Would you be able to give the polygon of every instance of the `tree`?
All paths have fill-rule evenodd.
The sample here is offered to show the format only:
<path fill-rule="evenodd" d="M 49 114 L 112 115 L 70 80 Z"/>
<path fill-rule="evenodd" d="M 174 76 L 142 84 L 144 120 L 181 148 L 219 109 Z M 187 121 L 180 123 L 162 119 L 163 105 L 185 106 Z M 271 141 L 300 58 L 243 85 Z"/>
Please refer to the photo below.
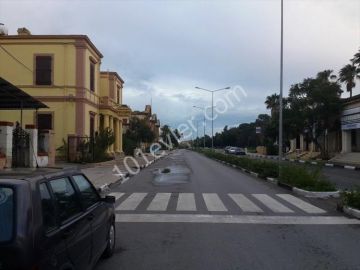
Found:
<path fill-rule="evenodd" d="M 303 82 L 294 85 L 290 88 L 289 95 L 289 106 L 286 117 L 290 123 L 288 128 L 292 134 L 298 134 L 306 132 L 310 134 L 310 140 L 314 142 L 319 148 L 323 157 L 328 155 L 325 145 L 320 143 L 320 137 L 324 142 L 327 131 L 338 128 L 340 115 L 342 110 L 342 104 L 340 100 L 340 96 L 342 92 L 338 82 L 332 80 L 332 72 L 328 70 L 317 73 L 316 78 L 308 78 L 303 80 Z"/>
<path fill-rule="evenodd" d="M 136 142 L 136 143 L 139 147 L 141 143 L 150 143 L 154 141 L 155 135 L 145 120 L 142 120 L 134 117 L 130 119 L 129 123 L 129 127 L 126 133 L 126 137 Z"/>
<path fill-rule="evenodd" d="M 167 125 L 164 125 L 161 129 L 161 137 L 162 141 L 168 148 L 171 147 L 176 147 L 179 145 L 179 141 L 181 137 L 181 135 L 177 129 L 173 130 Z"/>
<path fill-rule="evenodd" d="M 350 97 L 352 97 L 352 89 L 356 86 L 355 79 L 359 79 L 360 77 L 360 68 L 357 67 L 353 64 L 346 64 L 339 72 L 339 80 L 341 83 L 345 83 L 347 92 L 350 92 Z"/>
<path fill-rule="evenodd" d="M 353 59 L 350 60 L 352 61 L 354 65 L 358 65 L 360 68 L 360 48 L 359 51 L 354 55 Z"/>
<path fill-rule="evenodd" d="M 279 100 L 280 96 L 276 93 L 269 96 L 267 96 L 265 103 L 266 104 L 266 108 L 271 110 L 271 116 L 274 116 L 275 113 L 279 111 Z"/>

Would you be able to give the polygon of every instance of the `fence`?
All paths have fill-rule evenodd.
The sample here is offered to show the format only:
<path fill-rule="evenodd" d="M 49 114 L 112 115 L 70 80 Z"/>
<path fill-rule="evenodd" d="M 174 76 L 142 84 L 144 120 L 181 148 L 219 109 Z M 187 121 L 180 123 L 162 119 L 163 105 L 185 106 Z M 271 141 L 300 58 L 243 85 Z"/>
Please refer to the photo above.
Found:
<path fill-rule="evenodd" d="M 68 138 L 67 147 L 68 145 L 67 152 L 67 160 L 70 162 L 93 162 L 95 159 L 95 154 L 94 150 L 95 146 L 93 137 L 83 136 L 69 136 Z"/>

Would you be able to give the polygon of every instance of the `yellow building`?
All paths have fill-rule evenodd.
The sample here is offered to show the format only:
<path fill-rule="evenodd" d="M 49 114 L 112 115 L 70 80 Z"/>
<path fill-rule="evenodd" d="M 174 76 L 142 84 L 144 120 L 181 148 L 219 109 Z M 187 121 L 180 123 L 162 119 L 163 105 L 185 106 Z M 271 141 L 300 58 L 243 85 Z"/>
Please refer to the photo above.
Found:
<path fill-rule="evenodd" d="M 55 134 L 55 143 L 56 147 L 62 146 L 69 136 L 92 136 L 100 127 L 113 129 L 116 138 L 115 143 L 108 151 L 113 152 L 122 152 L 122 119 L 128 117 L 131 112 L 127 106 L 122 104 L 122 90 L 124 82 L 116 72 L 100 72 L 101 60 L 103 56 L 86 35 L 32 35 L 26 28 L 18 29 L 18 35 L 6 35 L 0 36 L 0 76 L 46 104 L 50 109 L 42 109 L 37 112 L 23 112 L 23 125 L 28 124 L 37 125 L 39 129 L 52 129 Z M 0 111 L 0 121 L 20 122 L 20 111 Z"/>

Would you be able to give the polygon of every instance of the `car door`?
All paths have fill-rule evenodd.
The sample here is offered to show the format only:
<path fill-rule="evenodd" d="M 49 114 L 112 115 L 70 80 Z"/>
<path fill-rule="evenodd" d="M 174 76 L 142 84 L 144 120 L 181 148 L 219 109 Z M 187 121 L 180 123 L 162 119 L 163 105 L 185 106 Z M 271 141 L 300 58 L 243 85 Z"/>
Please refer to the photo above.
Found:
<path fill-rule="evenodd" d="M 67 253 L 66 242 L 62 235 L 58 221 L 56 213 L 55 201 L 51 194 L 50 190 L 46 182 L 44 182 L 39 184 L 39 192 L 41 207 L 41 223 L 42 227 L 41 234 L 38 246 L 40 252 L 39 257 L 39 269 L 49 270 L 58 269 L 60 265 L 60 267 L 69 263 L 69 259 Z"/>
<path fill-rule="evenodd" d="M 83 212 L 79 198 L 71 181 L 67 176 L 59 179 L 50 180 L 49 184 L 53 193 L 55 200 L 59 222 L 61 224 L 60 229 L 64 240 L 65 238 L 67 253 L 69 258 L 76 270 L 83 270 L 88 269 L 91 263 L 91 223 L 89 222 L 89 218 L 87 214 Z"/>
<path fill-rule="evenodd" d="M 88 215 L 92 217 L 91 227 L 92 231 L 93 249 L 93 256 L 96 260 L 103 252 L 105 248 L 108 234 L 109 224 L 109 214 L 108 207 L 106 203 L 102 202 L 99 195 L 93 186 L 85 176 L 81 174 L 77 175 L 74 175 L 73 178 L 75 185 L 76 185 L 81 197 L 81 201 L 84 208 L 87 211 Z"/>

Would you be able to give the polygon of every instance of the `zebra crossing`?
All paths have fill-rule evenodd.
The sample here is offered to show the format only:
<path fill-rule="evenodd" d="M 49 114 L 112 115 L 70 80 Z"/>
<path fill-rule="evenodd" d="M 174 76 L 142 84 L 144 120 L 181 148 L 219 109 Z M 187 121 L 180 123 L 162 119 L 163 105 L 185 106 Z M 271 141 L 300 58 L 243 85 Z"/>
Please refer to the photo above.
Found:
<path fill-rule="evenodd" d="M 269 213 L 276 214 L 302 214 L 317 215 L 326 214 L 325 210 L 290 194 L 276 194 L 272 196 L 265 194 L 252 194 L 232 193 L 220 195 L 216 193 L 204 193 L 200 194 L 196 193 L 157 193 L 153 194 L 141 192 L 127 193 L 115 192 L 108 194 L 116 197 L 116 212 L 134 211 L 150 213 L 163 212 L 169 212 L 170 208 L 170 202 L 173 201 L 173 211 L 178 212 L 196 213 L 205 211 L 218 214 L 228 214 L 234 211 L 234 207 L 242 213 L 248 213 L 260 215 Z"/>

